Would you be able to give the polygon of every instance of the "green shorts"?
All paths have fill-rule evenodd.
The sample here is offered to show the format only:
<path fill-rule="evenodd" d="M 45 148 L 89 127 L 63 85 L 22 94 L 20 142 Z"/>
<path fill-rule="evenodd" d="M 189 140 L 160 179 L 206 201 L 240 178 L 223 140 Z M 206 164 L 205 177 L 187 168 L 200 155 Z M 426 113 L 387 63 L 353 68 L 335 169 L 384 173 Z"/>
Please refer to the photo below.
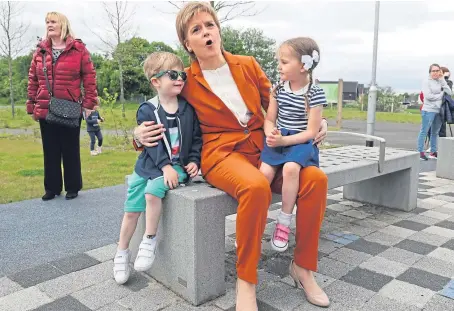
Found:
<path fill-rule="evenodd" d="M 143 178 L 133 171 L 133 174 L 129 176 L 128 180 L 128 184 L 127 197 L 124 206 L 124 212 L 144 212 L 146 208 L 146 203 L 145 194 L 150 194 L 159 198 L 164 198 L 166 193 L 170 188 L 165 184 L 163 175 L 152 180 Z M 177 171 L 179 183 L 182 183 L 187 177 L 185 170 L 179 165 L 173 165 L 173 168 Z"/>

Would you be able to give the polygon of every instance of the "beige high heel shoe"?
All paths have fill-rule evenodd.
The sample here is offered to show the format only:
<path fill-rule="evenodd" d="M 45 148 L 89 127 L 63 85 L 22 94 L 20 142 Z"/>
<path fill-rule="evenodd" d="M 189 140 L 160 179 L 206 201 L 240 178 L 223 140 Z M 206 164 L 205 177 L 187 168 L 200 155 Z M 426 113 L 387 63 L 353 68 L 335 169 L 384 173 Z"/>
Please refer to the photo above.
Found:
<path fill-rule="evenodd" d="M 289 267 L 289 273 L 293 280 L 294 280 L 294 284 L 296 288 L 298 288 L 302 289 L 305 295 L 308 302 L 312 304 L 321 307 L 325 307 L 323 308 L 329 307 L 330 303 L 329 299 L 325 292 L 322 289 L 322 293 L 315 295 L 309 295 L 304 288 L 303 284 L 302 283 L 298 278 L 296 272 L 294 268 L 294 261 L 292 260 Z"/>
<path fill-rule="evenodd" d="M 241 310 L 239 310 L 236 304 L 235 307 L 236 311 L 258 311 L 258 307 L 256 308 L 253 309 L 255 310 L 243 310 L 245 309 Z M 238 282 L 237 280 L 236 287 L 236 298 L 238 295 Z"/>

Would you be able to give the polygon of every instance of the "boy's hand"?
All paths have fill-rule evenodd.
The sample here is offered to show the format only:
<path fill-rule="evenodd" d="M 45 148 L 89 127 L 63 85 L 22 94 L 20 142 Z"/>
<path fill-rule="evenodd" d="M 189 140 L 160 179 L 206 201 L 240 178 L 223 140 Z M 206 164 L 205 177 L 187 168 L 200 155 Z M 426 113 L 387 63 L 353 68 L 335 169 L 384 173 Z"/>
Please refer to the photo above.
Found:
<path fill-rule="evenodd" d="M 163 172 L 164 182 L 170 189 L 174 189 L 175 188 L 179 185 L 178 178 L 178 174 L 176 170 L 170 165 L 167 165 L 163 167 Z"/>
<path fill-rule="evenodd" d="M 190 162 L 189 164 L 185 166 L 186 172 L 189 174 L 190 178 L 195 178 L 193 177 L 197 176 L 198 170 L 198 166 L 194 162 Z"/>

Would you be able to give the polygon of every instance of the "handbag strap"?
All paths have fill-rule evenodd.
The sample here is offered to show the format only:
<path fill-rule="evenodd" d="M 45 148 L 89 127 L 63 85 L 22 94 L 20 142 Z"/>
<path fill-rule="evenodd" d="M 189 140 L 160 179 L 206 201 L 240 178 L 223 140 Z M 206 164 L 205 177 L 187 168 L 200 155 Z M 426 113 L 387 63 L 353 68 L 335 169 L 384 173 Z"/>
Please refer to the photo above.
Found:
<path fill-rule="evenodd" d="M 47 70 L 46 59 L 46 52 L 44 49 L 43 56 L 43 70 L 46 81 L 46 85 L 50 96 L 52 97 L 52 92 L 48 78 Z"/>

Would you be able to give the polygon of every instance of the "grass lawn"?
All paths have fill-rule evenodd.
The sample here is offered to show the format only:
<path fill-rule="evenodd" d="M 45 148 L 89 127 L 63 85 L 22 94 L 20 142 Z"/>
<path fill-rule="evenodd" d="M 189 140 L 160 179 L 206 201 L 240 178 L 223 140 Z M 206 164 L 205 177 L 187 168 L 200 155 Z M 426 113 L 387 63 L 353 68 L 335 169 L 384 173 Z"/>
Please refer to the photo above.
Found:
<path fill-rule="evenodd" d="M 125 118 L 121 118 L 121 106 L 117 105 L 113 110 L 106 108 L 100 108 L 100 114 L 107 120 L 101 125 L 103 129 L 119 129 L 123 128 L 132 129 L 136 124 L 136 111 L 139 105 L 137 104 L 129 103 L 125 105 Z M 11 110 L 9 107 L 0 109 L 0 128 L 22 128 L 24 129 L 39 128 L 38 123 L 33 121 L 30 116 L 25 113 L 25 106 L 19 106 L 16 110 L 16 116 L 13 120 L 11 116 Z M 407 123 L 420 124 L 421 122 L 421 118 L 419 110 L 414 109 L 398 113 L 382 112 L 376 112 L 376 121 L 381 122 Z M 355 108 L 343 108 L 342 120 L 367 120 L 367 111 L 360 111 Z M 328 108 L 323 110 L 323 116 L 330 119 L 335 119 L 337 115 L 337 110 Z M 86 123 L 82 120 L 82 130 L 86 129 Z"/>
<path fill-rule="evenodd" d="M 412 110 L 410 111 L 397 113 L 383 112 L 376 112 L 376 121 L 379 122 L 406 123 L 419 124 L 421 123 L 421 116 L 419 110 L 416 112 Z M 350 108 L 343 108 L 342 113 L 342 120 L 367 120 L 367 111 L 359 111 L 358 109 Z M 331 109 L 327 108 L 323 110 L 323 116 L 330 119 L 336 119 L 337 115 L 337 109 Z"/>
<path fill-rule="evenodd" d="M 136 112 L 139 105 L 137 104 L 127 104 L 125 107 L 125 119 L 122 118 L 121 108 L 118 104 L 113 110 L 100 108 L 99 111 L 102 117 L 104 117 L 106 121 L 101 125 L 103 129 L 109 129 L 122 128 L 123 124 L 127 128 L 133 128 L 136 124 Z M 39 124 L 32 120 L 31 116 L 26 113 L 24 105 L 16 108 L 16 115 L 13 120 L 10 107 L 0 109 L 0 128 L 10 128 L 15 129 L 22 128 L 24 129 L 39 128 Z M 82 130 L 86 130 L 86 122 L 82 120 Z"/>
<path fill-rule="evenodd" d="M 44 194 L 43 178 L 44 174 L 43 167 L 43 158 L 41 140 L 30 135 L 26 136 L 18 136 L 4 135 L 0 137 L 0 165 L 1 169 L 0 188 L 0 204 L 40 197 Z M 94 157 L 89 155 L 89 141 L 87 136 L 82 138 L 81 143 L 81 153 L 83 184 L 83 189 L 87 189 L 96 188 L 120 184 L 124 183 L 124 177 L 132 172 L 135 161 L 138 155 L 133 149 L 131 145 L 122 144 L 113 136 L 105 135 L 105 147 L 102 154 Z"/>

